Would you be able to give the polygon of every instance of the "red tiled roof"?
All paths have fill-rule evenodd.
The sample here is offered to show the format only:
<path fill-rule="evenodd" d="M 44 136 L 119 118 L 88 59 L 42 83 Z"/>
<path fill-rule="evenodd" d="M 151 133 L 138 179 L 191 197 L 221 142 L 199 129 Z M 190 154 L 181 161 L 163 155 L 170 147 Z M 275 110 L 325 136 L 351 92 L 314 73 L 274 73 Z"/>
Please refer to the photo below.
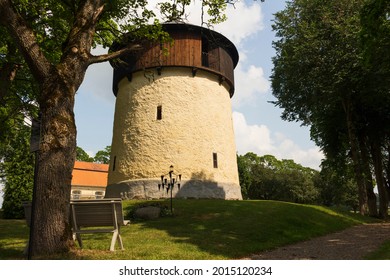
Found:
<path fill-rule="evenodd" d="M 72 174 L 72 185 L 85 186 L 106 186 L 107 184 L 108 171 L 109 165 L 107 164 L 103 164 L 87 162 L 76 161 L 74 167 Z"/>

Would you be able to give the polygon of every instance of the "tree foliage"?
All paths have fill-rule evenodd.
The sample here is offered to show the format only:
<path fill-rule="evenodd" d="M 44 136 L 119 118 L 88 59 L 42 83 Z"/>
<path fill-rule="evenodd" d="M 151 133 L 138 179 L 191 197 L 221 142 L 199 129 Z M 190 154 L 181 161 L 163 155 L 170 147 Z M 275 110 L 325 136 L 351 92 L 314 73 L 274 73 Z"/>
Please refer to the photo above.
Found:
<path fill-rule="evenodd" d="M 94 157 L 92 157 L 80 147 L 77 147 L 76 156 L 76 160 L 80 161 L 89 162 L 94 162 L 103 164 L 107 164 L 109 163 L 111 148 L 111 146 L 105 146 L 107 147 L 103 150 L 100 150 L 96 153 Z"/>
<path fill-rule="evenodd" d="M 111 146 L 106 146 L 104 150 L 99 150 L 95 155 L 93 159 L 94 162 L 105 164 L 108 164 L 110 160 L 111 148 Z"/>
<path fill-rule="evenodd" d="M 77 147 L 76 150 L 76 160 L 79 161 L 89 162 L 93 162 L 94 159 L 91 157 L 90 157 L 88 153 L 84 151 L 81 147 Z"/>
<path fill-rule="evenodd" d="M 278 200 L 299 203 L 315 203 L 318 199 L 318 191 L 314 185 L 313 177 L 319 172 L 310 168 L 304 167 L 296 163 L 292 160 L 279 160 L 271 155 L 258 156 L 253 153 L 249 153 L 237 156 L 240 180 L 240 184 L 243 191 L 244 198 L 251 199 L 255 199 Z"/>
<path fill-rule="evenodd" d="M 34 155 L 29 151 L 30 131 L 30 127 L 23 125 L 16 127 L 17 132 L 13 136 L 6 146 L 4 144 L 0 149 L 0 179 L 4 186 L 4 199 L 2 207 L 3 211 L 3 217 L 11 219 L 20 218 L 24 218 L 24 213 L 22 205 L 22 201 L 31 201 L 32 197 L 34 174 Z"/>
<path fill-rule="evenodd" d="M 387 217 L 388 198 L 384 186 L 384 146 L 390 130 L 389 96 L 388 87 L 376 80 L 381 77 L 377 75 L 378 68 L 372 63 L 367 63 L 367 51 L 376 51 L 367 44 L 363 48 L 361 14 L 366 4 L 365 0 L 322 1 L 316 0 L 297 0 L 288 3 L 286 9 L 276 14 L 274 29 L 278 38 L 274 45 L 276 52 L 272 77 L 273 94 L 278 100 L 274 103 L 283 109 L 282 118 L 289 121 L 298 121 L 305 125 L 310 126 L 312 139 L 321 147 L 328 159 L 336 165 L 348 161 L 352 162 L 359 200 L 359 209 L 362 214 L 376 215 L 376 200 L 373 190 L 372 177 L 375 176 L 380 196 L 380 217 Z M 387 65 L 380 68 L 383 77 L 390 74 Z M 381 51 L 387 50 L 382 43 Z M 369 38 L 366 34 L 363 38 Z"/>
<path fill-rule="evenodd" d="M 240 184 L 244 199 L 255 199 L 276 200 L 300 203 L 306 203 L 324 205 L 330 207 L 342 207 L 351 210 L 357 211 L 359 206 L 357 193 L 355 187 L 356 183 L 352 171 L 351 164 L 347 163 L 343 165 L 337 164 L 328 160 L 323 161 L 321 171 L 301 166 L 292 160 L 278 160 L 274 156 L 270 155 L 259 156 L 250 152 L 246 154 L 237 156 Z"/>
<path fill-rule="evenodd" d="M 339 161 L 337 164 L 328 159 L 322 162 L 321 169 L 317 176 L 314 177 L 314 185 L 319 191 L 319 202 L 323 205 L 330 207 L 336 206 L 337 207 L 344 207 L 348 209 L 352 209 L 355 213 L 359 208 L 359 202 L 356 190 L 356 185 L 351 164 L 341 165 Z"/>
<path fill-rule="evenodd" d="M 4 218 L 19 218 L 24 217 L 22 202 L 31 200 L 33 187 L 34 157 L 31 153 L 29 144 L 30 140 L 30 130 L 28 122 L 33 118 L 37 116 L 37 107 L 35 101 L 37 96 L 38 90 L 37 84 L 33 78 L 17 47 L 2 26 L 0 26 L 0 31 L 2 35 L 0 39 L 0 180 L 4 187 L 4 191 L 2 208 L 4 212 Z"/>

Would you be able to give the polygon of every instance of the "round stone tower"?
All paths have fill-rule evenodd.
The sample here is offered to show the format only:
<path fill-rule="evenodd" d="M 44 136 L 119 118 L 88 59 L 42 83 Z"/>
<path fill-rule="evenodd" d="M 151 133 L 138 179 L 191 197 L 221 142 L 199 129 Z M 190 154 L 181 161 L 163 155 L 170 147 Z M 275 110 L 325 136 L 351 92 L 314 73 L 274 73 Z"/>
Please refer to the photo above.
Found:
<path fill-rule="evenodd" d="M 142 50 L 122 58 L 126 63 L 113 63 L 114 72 L 113 89 L 116 100 L 111 156 L 106 197 L 114 197 L 123 196 L 143 199 L 168 197 L 167 192 L 159 190 L 158 185 L 161 181 L 161 176 L 169 171 L 170 166 L 174 165 L 174 172 L 181 175 L 181 188 L 175 187 L 172 192 L 175 197 L 196 198 L 242 199 L 239 183 L 230 97 L 234 94 L 234 69 L 238 62 L 238 53 L 232 42 L 217 32 L 197 26 L 185 24 L 169 23 L 163 26 L 173 40 L 173 44 L 142 43 Z M 113 45 L 113 49 L 120 47 Z"/>

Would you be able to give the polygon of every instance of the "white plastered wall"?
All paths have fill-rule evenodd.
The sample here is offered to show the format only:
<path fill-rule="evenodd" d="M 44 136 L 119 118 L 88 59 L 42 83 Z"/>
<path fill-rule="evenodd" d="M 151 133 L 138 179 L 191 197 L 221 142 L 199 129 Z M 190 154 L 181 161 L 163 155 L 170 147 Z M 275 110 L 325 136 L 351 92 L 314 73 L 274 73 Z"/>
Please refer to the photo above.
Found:
<path fill-rule="evenodd" d="M 238 176 L 230 96 L 226 85 L 220 82 L 215 74 L 198 70 L 194 77 L 190 68 L 174 67 L 164 68 L 159 76 L 156 72 L 142 71 L 134 73 L 130 82 L 125 78 L 120 82 L 116 103 L 114 126 L 110 167 L 108 179 L 108 184 L 116 184 L 128 181 L 147 180 L 159 180 L 161 175 L 169 171 L 169 166 L 173 165 L 176 173 L 182 174 L 182 179 L 212 182 L 216 182 L 220 185 L 228 185 L 239 189 L 239 181 Z M 218 169 L 213 166 L 213 153 L 217 153 L 218 161 Z M 162 107 L 162 120 L 157 120 L 157 106 Z M 235 190 L 232 199 L 241 199 L 241 194 L 239 190 Z"/>

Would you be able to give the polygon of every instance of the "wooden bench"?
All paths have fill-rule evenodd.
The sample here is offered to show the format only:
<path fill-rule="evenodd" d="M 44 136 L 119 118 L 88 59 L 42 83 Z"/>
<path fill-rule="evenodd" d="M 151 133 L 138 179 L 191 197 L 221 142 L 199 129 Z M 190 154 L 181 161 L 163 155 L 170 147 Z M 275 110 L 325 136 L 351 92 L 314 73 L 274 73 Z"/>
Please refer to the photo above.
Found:
<path fill-rule="evenodd" d="M 124 249 L 121 235 L 120 234 L 120 227 L 127 225 L 131 222 L 128 220 L 124 220 L 122 205 L 122 200 L 118 198 L 119 199 L 108 199 L 86 200 L 73 200 L 70 202 L 71 210 L 71 216 L 73 232 L 81 248 L 82 248 L 82 243 L 81 234 L 100 233 L 113 233 L 111 242 L 110 251 L 114 251 L 117 239 L 122 250 Z"/>

